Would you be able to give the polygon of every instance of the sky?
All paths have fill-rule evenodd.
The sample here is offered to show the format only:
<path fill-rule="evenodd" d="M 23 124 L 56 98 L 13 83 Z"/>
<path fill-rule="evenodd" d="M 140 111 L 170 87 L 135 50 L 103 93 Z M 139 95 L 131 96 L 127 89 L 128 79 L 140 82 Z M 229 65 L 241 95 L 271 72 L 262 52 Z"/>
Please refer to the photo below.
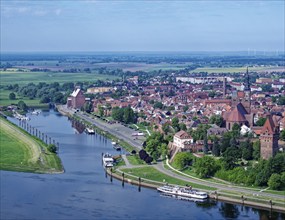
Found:
<path fill-rule="evenodd" d="M 285 33 L 285 1 L 258 1 L 254 0 L 248 1 L 185 1 L 149 1 L 129 0 L 125 1 L 113 0 L 19 0 L 1 0 L 1 29 L 0 34 L 1 52 L 23 52 L 82 51 L 90 52 L 95 51 L 256 51 L 285 51 Z"/>

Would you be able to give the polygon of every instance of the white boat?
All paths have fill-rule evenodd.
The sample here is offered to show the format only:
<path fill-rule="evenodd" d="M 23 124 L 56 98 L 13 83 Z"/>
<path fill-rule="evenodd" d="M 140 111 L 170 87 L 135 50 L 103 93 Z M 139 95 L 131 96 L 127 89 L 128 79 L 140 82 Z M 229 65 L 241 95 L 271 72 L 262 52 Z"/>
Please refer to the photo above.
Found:
<path fill-rule="evenodd" d="M 95 133 L 94 129 L 88 128 L 85 129 L 85 130 L 87 134 L 95 134 Z"/>
<path fill-rule="evenodd" d="M 114 159 L 113 159 L 111 154 L 107 153 L 106 153 L 104 154 L 103 155 L 102 159 L 103 161 L 103 165 L 106 167 L 113 167 Z"/>
<path fill-rule="evenodd" d="M 112 145 L 116 145 L 118 143 L 115 142 L 111 142 Z"/>
<path fill-rule="evenodd" d="M 185 197 L 189 197 L 197 199 L 204 199 L 208 198 L 208 194 L 206 192 L 202 192 L 197 190 L 193 190 L 189 187 L 181 187 L 175 186 L 165 185 L 160 187 L 159 187 L 156 189 L 160 192 L 161 192 L 173 195 Z"/>

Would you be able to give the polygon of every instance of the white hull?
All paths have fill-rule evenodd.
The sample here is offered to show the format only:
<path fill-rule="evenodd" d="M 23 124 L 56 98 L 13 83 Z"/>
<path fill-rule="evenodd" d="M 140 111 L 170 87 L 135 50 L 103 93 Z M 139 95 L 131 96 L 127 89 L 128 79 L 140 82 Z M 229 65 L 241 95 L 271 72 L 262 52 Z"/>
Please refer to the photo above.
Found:
<path fill-rule="evenodd" d="M 197 199 L 206 199 L 208 198 L 208 194 L 204 192 L 201 192 L 196 190 L 192 190 L 185 188 L 176 187 L 168 186 L 163 186 L 156 189 L 160 192 L 162 192 L 168 194 L 177 196 L 186 197 Z"/>

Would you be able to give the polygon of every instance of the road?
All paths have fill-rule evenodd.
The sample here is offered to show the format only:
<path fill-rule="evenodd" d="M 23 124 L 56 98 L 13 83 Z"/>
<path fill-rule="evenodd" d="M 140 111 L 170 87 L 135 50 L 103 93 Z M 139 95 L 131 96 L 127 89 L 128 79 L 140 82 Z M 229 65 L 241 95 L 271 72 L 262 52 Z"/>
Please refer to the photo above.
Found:
<path fill-rule="evenodd" d="M 146 138 L 144 137 L 134 137 L 133 138 L 132 133 L 136 132 L 136 131 L 123 125 L 119 123 L 112 124 L 108 124 L 108 123 L 96 118 L 91 118 L 90 115 L 85 114 L 87 113 L 79 112 L 81 111 L 75 113 L 74 110 L 70 109 L 63 105 L 59 106 L 58 107 L 59 111 L 62 111 L 71 115 L 75 114 L 82 119 L 83 119 L 91 123 L 102 130 L 107 132 L 115 136 L 119 139 L 122 139 L 139 150 L 142 149 L 142 145 Z M 116 141 L 116 142 L 120 143 L 117 141 Z"/>

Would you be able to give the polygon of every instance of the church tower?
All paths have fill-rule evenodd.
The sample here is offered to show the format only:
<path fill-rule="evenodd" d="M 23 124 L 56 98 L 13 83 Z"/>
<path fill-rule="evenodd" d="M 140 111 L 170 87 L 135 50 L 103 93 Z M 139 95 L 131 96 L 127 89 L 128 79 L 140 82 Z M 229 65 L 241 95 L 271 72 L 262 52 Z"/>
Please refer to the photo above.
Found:
<path fill-rule="evenodd" d="M 249 115 L 251 112 L 251 95 L 250 82 L 248 70 L 248 66 L 247 69 L 245 76 L 244 91 L 244 97 L 242 101 L 242 103 L 246 110 Z"/>
<path fill-rule="evenodd" d="M 274 156 L 278 151 L 278 147 L 279 131 L 279 127 L 274 124 L 273 120 L 271 115 L 267 115 L 267 119 L 263 127 L 262 128 L 260 136 L 260 154 L 261 158 L 265 159 L 269 159 L 269 158 Z"/>

